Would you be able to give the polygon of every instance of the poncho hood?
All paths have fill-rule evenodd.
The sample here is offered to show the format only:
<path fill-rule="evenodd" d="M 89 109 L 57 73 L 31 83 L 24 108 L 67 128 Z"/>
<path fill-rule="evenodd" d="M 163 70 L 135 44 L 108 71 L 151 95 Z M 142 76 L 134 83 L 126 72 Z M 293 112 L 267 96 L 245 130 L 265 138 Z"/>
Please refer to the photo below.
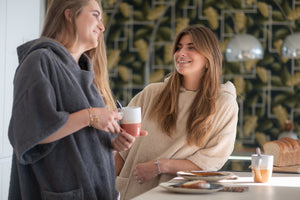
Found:
<path fill-rule="evenodd" d="M 25 58 L 31 53 L 37 50 L 44 49 L 49 49 L 54 52 L 59 59 L 67 65 L 72 65 L 76 66 L 77 64 L 67 49 L 55 40 L 45 37 L 41 37 L 41 38 L 34 40 L 28 42 L 21 45 L 17 48 L 17 53 L 20 66 L 21 65 Z M 86 54 L 82 54 L 84 55 L 79 59 L 84 59 L 84 62 L 89 62 L 91 61 L 88 59 Z M 87 63 L 89 64 L 86 66 L 91 66 L 91 63 Z"/>

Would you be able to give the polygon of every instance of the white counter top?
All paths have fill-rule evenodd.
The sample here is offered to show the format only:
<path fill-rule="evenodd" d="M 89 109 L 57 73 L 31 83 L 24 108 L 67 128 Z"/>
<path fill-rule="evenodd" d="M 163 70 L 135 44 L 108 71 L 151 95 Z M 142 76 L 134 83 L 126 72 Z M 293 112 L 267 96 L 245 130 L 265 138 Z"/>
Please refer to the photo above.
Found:
<path fill-rule="evenodd" d="M 300 200 L 300 174 L 280 173 L 273 173 L 271 180 L 267 183 L 254 183 L 251 176 L 251 172 L 235 172 L 233 173 L 239 177 L 237 180 L 225 180 L 218 182 L 226 186 L 248 186 L 250 190 L 243 192 L 227 192 L 221 191 L 213 193 L 207 194 L 183 194 L 170 192 L 163 188 L 159 186 L 149 191 L 134 198 L 134 200 L 199 200 L 199 199 L 206 200 L 254 200 L 258 199 L 267 200 Z"/>

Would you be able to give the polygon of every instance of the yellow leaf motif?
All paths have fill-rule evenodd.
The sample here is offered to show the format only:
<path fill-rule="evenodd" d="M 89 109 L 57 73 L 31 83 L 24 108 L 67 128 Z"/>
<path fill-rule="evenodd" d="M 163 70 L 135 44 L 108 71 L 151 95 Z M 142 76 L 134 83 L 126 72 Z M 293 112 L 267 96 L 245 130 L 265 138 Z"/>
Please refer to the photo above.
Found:
<path fill-rule="evenodd" d="M 150 83 L 157 82 L 158 82 L 162 80 L 164 76 L 164 70 L 160 69 L 161 70 L 158 70 L 152 74 L 150 75 L 149 80 Z"/>
<path fill-rule="evenodd" d="M 119 62 L 120 58 L 120 50 L 113 50 L 109 53 L 108 60 L 108 69 L 111 70 L 112 70 L 115 65 Z"/>
<path fill-rule="evenodd" d="M 296 9 L 291 12 L 287 17 L 287 19 L 292 20 L 298 20 L 296 19 L 300 18 L 300 7 L 298 7 L 300 6 L 296 7 Z"/>
<path fill-rule="evenodd" d="M 150 20 L 155 20 L 159 18 L 160 18 L 164 11 L 165 7 L 166 6 L 160 5 L 162 6 L 159 6 L 152 11 L 147 15 L 147 19 Z"/>
<path fill-rule="evenodd" d="M 244 62 L 245 68 L 247 71 L 251 71 L 256 65 L 258 61 L 259 60 L 255 59 L 253 60 L 247 60 Z"/>
<path fill-rule="evenodd" d="M 145 40 L 141 39 L 137 40 L 134 44 L 135 46 L 138 50 L 138 52 L 142 60 L 142 61 L 146 61 L 147 60 L 148 46 L 148 45 Z"/>
<path fill-rule="evenodd" d="M 216 30 L 219 26 L 219 21 L 218 23 L 219 18 L 219 14 L 218 14 L 217 10 L 212 7 L 209 7 L 205 9 L 204 12 L 204 13 L 208 20 L 210 27 L 214 30 Z"/>
<path fill-rule="evenodd" d="M 175 32 L 176 34 L 180 32 L 181 30 L 185 28 L 189 25 L 189 20 L 190 22 L 189 18 L 180 18 L 177 23 L 175 28 Z"/>
<path fill-rule="evenodd" d="M 102 17 L 102 21 L 105 27 L 107 26 L 109 19 L 109 15 L 108 17 L 107 13 L 103 12 Z"/>
<path fill-rule="evenodd" d="M 281 39 L 279 39 L 275 41 L 274 40 L 273 44 L 275 48 L 279 54 L 280 56 L 281 54 L 281 47 L 283 43 L 283 40 Z"/>
<path fill-rule="evenodd" d="M 172 44 L 166 44 L 164 47 L 164 64 L 167 64 L 171 62 L 173 58 L 172 51 Z"/>
<path fill-rule="evenodd" d="M 245 12 L 236 12 L 235 14 L 235 18 L 236 24 L 239 30 L 241 30 L 245 28 L 246 26 L 247 18 L 245 14 L 243 13 Z"/>
<path fill-rule="evenodd" d="M 250 6 L 254 3 L 254 0 L 246 0 L 246 4 Z"/>
<path fill-rule="evenodd" d="M 221 52 L 224 53 L 226 49 L 227 45 L 229 41 L 229 39 L 225 39 L 222 43 L 219 43 L 220 49 Z"/>
<path fill-rule="evenodd" d="M 122 2 L 121 4 L 120 2 L 120 11 L 124 17 L 129 18 L 130 14 L 131 12 L 132 14 L 132 11 L 130 5 L 127 3 Z"/>
<path fill-rule="evenodd" d="M 119 67 L 118 65 L 118 72 L 121 78 L 124 82 L 128 82 L 131 74 L 131 71 L 125 66 L 120 65 Z"/>
<path fill-rule="evenodd" d="M 267 135 L 261 132 L 256 132 L 255 135 L 256 140 L 258 143 L 260 147 L 262 147 L 264 143 L 268 141 L 268 139 Z"/>
<path fill-rule="evenodd" d="M 258 76 L 261 80 L 263 83 L 267 83 L 268 79 L 268 73 L 266 69 L 262 67 L 258 67 L 256 68 Z"/>
<path fill-rule="evenodd" d="M 288 118 L 288 114 L 286 110 L 282 105 L 279 105 L 277 106 L 272 109 L 279 122 L 280 126 L 283 127 L 285 122 Z"/>
<path fill-rule="evenodd" d="M 246 121 L 243 128 L 244 132 L 245 137 L 246 136 L 250 136 L 253 131 L 254 131 L 257 126 L 257 116 L 250 116 Z"/>
<path fill-rule="evenodd" d="M 234 84 L 236 88 L 236 91 L 238 95 L 242 95 L 244 93 L 246 84 L 244 79 L 241 77 L 237 77 L 235 78 L 234 79 Z"/>
<path fill-rule="evenodd" d="M 267 4 L 263 2 L 259 2 L 257 3 L 258 9 L 262 15 L 266 18 L 268 17 L 269 13 L 269 9 L 268 4 Z"/>
<path fill-rule="evenodd" d="M 286 85 L 290 86 L 294 86 L 300 84 L 300 72 L 296 72 L 298 73 L 295 73 L 292 77 L 287 80 Z"/>
<path fill-rule="evenodd" d="M 115 4 L 117 0 L 108 0 L 107 4 L 110 6 L 113 6 Z"/>

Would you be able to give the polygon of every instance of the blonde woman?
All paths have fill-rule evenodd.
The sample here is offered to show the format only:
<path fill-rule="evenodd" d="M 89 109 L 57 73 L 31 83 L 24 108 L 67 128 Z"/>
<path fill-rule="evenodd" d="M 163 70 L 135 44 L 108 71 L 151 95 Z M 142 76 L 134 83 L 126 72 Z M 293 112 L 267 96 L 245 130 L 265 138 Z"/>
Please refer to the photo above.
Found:
<path fill-rule="evenodd" d="M 211 30 L 202 26 L 193 26 L 185 29 L 178 34 L 174 42 L 173 51 L 175 69 L 164 82 L 151 84 L 133 98 L 129 105 L 142 106 L 142 129 L 148 131 L 148 136 L 144 138 L 138 138 L 130 149 L 115 155 L 117 180 L 116 178 L 117 189 L 121 192 L 121 199 L 130 199 L 156 186 L 161 182 L 167 181 L 176 176 L 176 172 L 182 170 L 219 170 L 224 164 L 233 150 L 236 134 L 236 129 L 238 117 L 238 106 L 236 100 L 236 93 L 234 85 L 230 82 L 219 84 L 222 71 L 222 57 L 216 37 Z"/>
<path fill-rule="evenodd" d="M 101 2 L 97 0 L 53 0 L 49 8 L 42 33 L 39 39 L 25 43 L 18 48 L 19 66 L 14 77 L 14 99 L 9 130 L 9 138 L 14 150 L 12 165 L 9 199 L 48 199 L 97 200 L 101 199 L 112 200 L 117 199 L 119 195 L 115 187 L 115 175 L 113 154 L 112 150 L 122 151 L 128 149 L 135 140 L 132 136 L 121 130 L 116 121 L 121 119 L 120 114 L 115 110 L 115 106 L 109 86 L 105 48 L 102 34 L 105 29 L 102 22 L 102 15 Z"/>

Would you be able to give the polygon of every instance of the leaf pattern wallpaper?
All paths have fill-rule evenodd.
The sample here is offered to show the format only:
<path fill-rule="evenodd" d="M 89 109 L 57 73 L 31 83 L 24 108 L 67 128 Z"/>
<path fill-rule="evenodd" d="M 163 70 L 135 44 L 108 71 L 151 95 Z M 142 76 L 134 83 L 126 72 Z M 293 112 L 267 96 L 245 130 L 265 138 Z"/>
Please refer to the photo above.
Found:
<path fill-rule="evenodd" d="M 239 62 L 227 62 L 224 53 L 223 70 L 223 82 L 229 80 L 233 82 L 237 88 L 239 108 L 240 106 L 237 137 L 237 141 L 244 146 L 253 146 L 262 145 L 265 141 L 278 139 L 286 120 L 291 120 L 294 126 L 294 133 L 300 133 L 300 59 L 285 59 L 281 57 L 280 48 L 286 36 L 291 34 L 291 30 L 296 33 L 300 31 L 300 1 L 292 0 L 267 0 L 263 1 L 249 0 L 141 0 L 103 0 L 104 20 L 106 28 L 105 35 L 108 53 L 108 61 L 112 88 L 116 97 L 125 105 L 129 102 L 131 98 L 147 84 L 163 80 L 164 76 L 174 69 L 171 51 L 172 44 L 177 32 L 189 25 L 200 24 L 207 26 L 212 29 L 219 40 L 219 44 L 223 54 L 229 40 L 237 33 L 245 33 L 255 36 L 262 44 L 264 51 L 264 56 L 262 60 Z"/>
<path fill-rule="evenodd" d="M 164 76 L 173 70 L 173 58 L 171 54 L 172 42 L 178 32 L 189 25 L 200 24 L 211 28 L 217 37 L 223 54 L 223 82 L 230 80 L 235 84 L 238 93 L 239 113 L 239 119 L 237 133 L 237 144 L 241 144 L 241 148 L 262 145 L 265 141 L 277 139 L 287 119 L 295 125 L 292 131 L 300 135 L 300 59 L 286 59 L 281 56 L 280 48 L 286 36 L 294 32 L 300 32 L 300 0 L 176 0 L 103 0 L 102 4 L 104 12 L 103 19 L 106 29 L 105 34 L 108 56 L 108 64 L 112 89 L 116 98 L 126 105 L 135 94 L 142 90 L 144 86 L 152 82 L 163 81 Z M 259 60 L 240 62 L 227 62 L 224 54 L 227 42 L 237 33 L 245 33 L 255 36 L 262 44 L 264 51 L 264 58 Z"/>

